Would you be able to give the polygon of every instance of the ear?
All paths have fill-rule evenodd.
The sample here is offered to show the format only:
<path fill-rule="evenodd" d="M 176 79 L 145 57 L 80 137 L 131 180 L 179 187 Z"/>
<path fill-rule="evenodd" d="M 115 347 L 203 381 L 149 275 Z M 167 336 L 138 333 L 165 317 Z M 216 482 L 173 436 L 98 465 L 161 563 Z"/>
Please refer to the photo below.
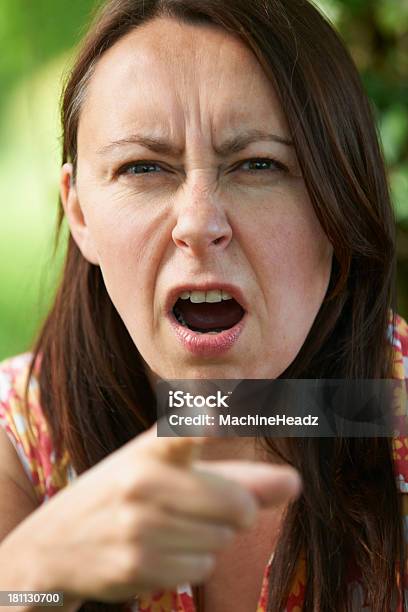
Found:
<path fill-rule="evenodd" d="M 84 258 L 90 263 L 97 265 L 99 264 L 99 258 L 80 204 L 74 179 L 73 166 L 71 163 L 66 163 L 61 167 L 60 188 L 61 199 L 66 217 L 73 237 Z"/>

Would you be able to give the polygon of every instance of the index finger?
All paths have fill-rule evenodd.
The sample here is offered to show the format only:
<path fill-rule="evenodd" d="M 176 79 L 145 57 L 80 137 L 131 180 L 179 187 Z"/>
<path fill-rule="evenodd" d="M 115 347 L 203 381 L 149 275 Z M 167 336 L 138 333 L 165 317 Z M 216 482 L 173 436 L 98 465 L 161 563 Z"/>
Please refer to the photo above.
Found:
<path fill-rule="evenodd" d="M 300 493 L 302 486 L 301 478 L 299 472 L 289 465 L 280 465 L 261 462 L 238 460 L 228 460 L 224 461 L 196 461 L 194 465 L 195 470 L 213 473 L 238 483 L 252 493 L 262 507 L 276 506 L 291 499 L 296 498 Z"/>
<path fill-rule="evenodd" d="M 176 466 L 189 466 L 200 457 L 202 447 L 206 439 L 205 437 L 180 437 L 172 436 L 170 437 L 158 436 L 157 432 L 158 428 L 158 421 L 148 430 L 136 438 L 138 447 L 145 446 L 148 451 L 154 458 Z"/>

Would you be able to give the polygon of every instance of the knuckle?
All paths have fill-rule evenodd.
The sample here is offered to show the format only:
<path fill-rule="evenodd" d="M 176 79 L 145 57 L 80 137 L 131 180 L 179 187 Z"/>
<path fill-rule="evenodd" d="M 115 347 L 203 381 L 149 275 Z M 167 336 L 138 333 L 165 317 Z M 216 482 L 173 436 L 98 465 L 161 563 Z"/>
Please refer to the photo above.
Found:
<path fill-rule="evenodd" d="M 133 495 L 134 487 L 134 475 L 128 470 L 123 469 L 118 472 L 117 478 L 117 485 L 119 496 L 119 498 L 125 501 L 132 499 Z"/>
<path fill-rule="evenodd" d="M 216 563 L 214 555 L 210 554 L 206 554 L 208 555 L 203 555 L 194 563 L 190 567 L 191 571 L 191 575 L 189 579 L 192 583 L 197 583 L 210 577 L 215 567 L 215 563 Z"/>
<path fill-rule="evenodd" d="M 120 563 L 118 564 L 120 571 L 122 581 L 127 584 L 132 584 L 138 582 L 142 579 L 143 563 L 143 551 L 138 547 L 131 546 L 124 549 L 120 556 Z"/>
<path fill-rule="evenodd" d="M 133 482 L 132 486 L 133 488 L 133 495 L 138 498 L 145 497 L 146 494 L 148 494 L 150 487 L 149 487 L 152 477 L 151 469 L 150 464 L 146 463 L 143 469 L 140 469 L 134 472 L 133 477 Z"/>
<path fill-rule="evenodd" d="M 141 470 L 141 469 L 133 471 L 129 469 L 122 470 L 118 476 L 118 482 L 119 492 L 122 499 L 128 501 L 145 497 L 149 490 L 149 485 L 151 478 L 150 471 L 146 465 L 146 469 Z"/>
<path fill-rule="evenodd" d="M 145 541 L 147 537 L 156 526 L 158 524 L 155 518 L 154 510 L 141 507 L 134 503 L 132 504 L 124 504 L 119 511 L 119 516 L 118 525 L 122 538 L 126 542 L 141 544 Z"/>
<path fill-rule="evenodd" d="M 121 505 L 118 509 L 117 516 L 117 525 L 121 535 L 124 537 L 125 541 L 131 539 L 133 535 L 137 530 L 138 522 L 138 514 L 136 509 L 130 504 L 126 503 Z"/>

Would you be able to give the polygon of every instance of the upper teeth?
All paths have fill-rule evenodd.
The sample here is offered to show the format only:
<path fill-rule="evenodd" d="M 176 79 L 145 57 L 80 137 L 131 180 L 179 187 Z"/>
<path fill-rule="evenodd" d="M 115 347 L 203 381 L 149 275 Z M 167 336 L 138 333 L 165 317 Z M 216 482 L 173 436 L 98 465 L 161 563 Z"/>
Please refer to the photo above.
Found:
<path fill-rule="evenodd" d="M 196 303 L 201 303 L 205 302 L 212 303 L 220 302 L 223 300 L 228 300 L 233 298 L 227 291 L 214 289 L 216 290 L 204 291 L 185 291 L 180 294 L 180 298 L 184 300 L 190 299 L 191 302 Z"/>

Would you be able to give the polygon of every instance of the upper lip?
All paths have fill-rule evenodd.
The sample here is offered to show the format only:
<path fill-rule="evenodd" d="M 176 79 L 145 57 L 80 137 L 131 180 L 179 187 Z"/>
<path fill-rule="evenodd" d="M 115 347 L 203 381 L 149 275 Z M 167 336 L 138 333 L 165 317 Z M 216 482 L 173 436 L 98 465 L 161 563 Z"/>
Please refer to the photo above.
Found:
<path fill-rule="evenodd" d="M 226 283 L 214 281 L 198 284 L 193 282 L 189 283 L 184 283 L 173 288 L 168 292 L 165 304 L 166 313 L 170 313 L 172 310 L 180 294 L 185 291 L 198 291 L 223 290 L 229 293 L 240 305 L 246 312 L 248 310 L 248 306 L 242 290 L 238 286 Z"/>

